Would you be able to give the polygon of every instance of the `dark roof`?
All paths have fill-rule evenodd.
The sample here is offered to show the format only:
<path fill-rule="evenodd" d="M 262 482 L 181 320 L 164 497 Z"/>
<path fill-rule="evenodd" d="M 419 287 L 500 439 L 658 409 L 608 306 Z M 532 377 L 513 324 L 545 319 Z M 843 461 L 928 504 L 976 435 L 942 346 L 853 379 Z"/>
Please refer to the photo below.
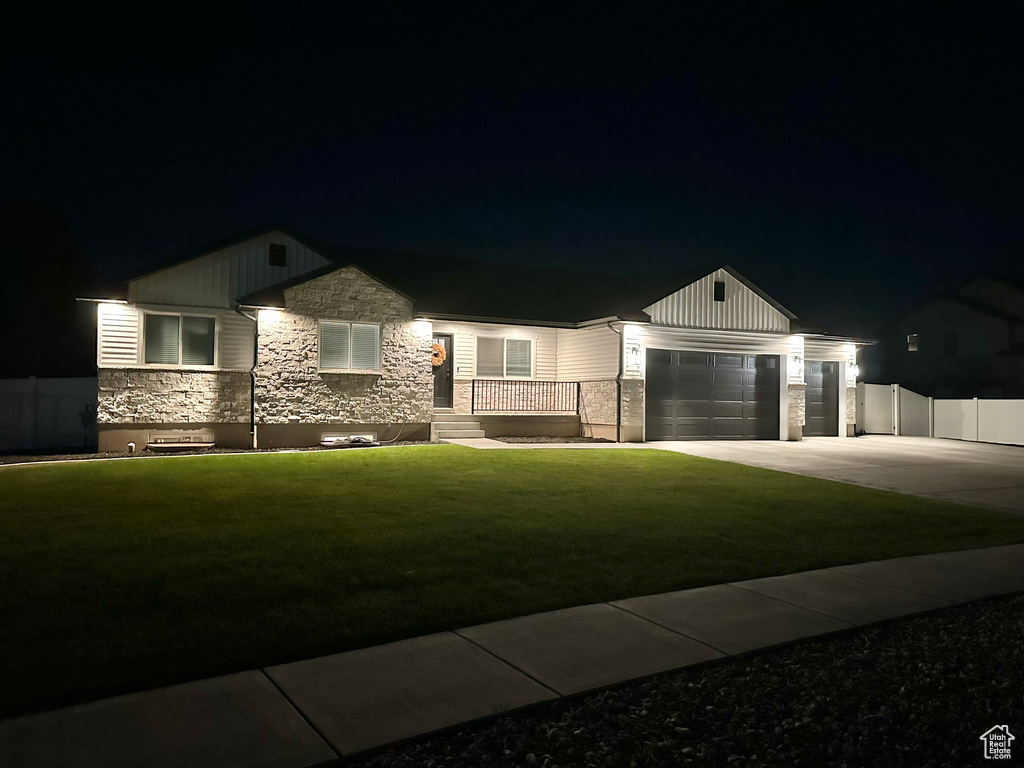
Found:
<path fill-rule="evenodd" d="M 331 264 L 240 298 L 237 303 L 252 306 L 284 306 L 284 290 L 351 264 L 413 300 L 417 314 L 434 317 L 515 320 L 558 325 L 571 324 L 613 316 L 624 319 L 648 320 L 642 309 L 722 267 L 791 320 L 796 316 L 729 265 L 716 264 L 660 275 L 615 275 L 429 255 L 334 244 L 309 237 L 285 222 L 271 222 L 242 234 L 182 253 L 136 276 L 141 277 L 271 231 L 281 231 L 330 261 Z"/>
<path fill-rule="evenodd" d="M 644 308 L 720 268 L 724 268 L 791 319 L 795 316 L 728 265 L 715 265 L 657 276 L 643 275 L 614 275 L 370 249 L 349 247 L 303 238 L 302 242 L 333 263 L 328 266 L 242 297 L 238 303 L 259 306 L 284 306 L 283 290 L 349 265 L 355 266 L 413 300 L 418 314 L 429 316 L 502 319 L 571 324 L 612 316 L 624 319 L 647 320 Z"/>

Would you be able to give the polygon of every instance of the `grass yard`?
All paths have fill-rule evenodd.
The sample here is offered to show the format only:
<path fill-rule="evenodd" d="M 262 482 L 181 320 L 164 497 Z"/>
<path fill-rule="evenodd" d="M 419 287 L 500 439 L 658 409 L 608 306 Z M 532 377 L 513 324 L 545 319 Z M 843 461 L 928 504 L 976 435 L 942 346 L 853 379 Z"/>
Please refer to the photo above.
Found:
<path fill-rule="evenodd" d="M 113 694 L 325 654 L 456 627 L 562 607 L 866 560 L 1024 541 L 1024 518 L 745 466 L 653 450 L 476 451 L 454 446 L 423 446 L 358 451 L 192 457 L 0 468 L 0 717 Z"/>

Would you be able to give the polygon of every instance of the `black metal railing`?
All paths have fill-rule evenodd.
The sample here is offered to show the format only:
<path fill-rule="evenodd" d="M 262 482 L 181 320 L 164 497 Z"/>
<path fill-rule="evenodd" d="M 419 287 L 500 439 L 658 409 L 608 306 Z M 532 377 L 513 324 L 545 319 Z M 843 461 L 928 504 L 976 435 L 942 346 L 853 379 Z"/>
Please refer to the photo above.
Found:
<path fill-rule="evenodd" d="M 472 390 L 472 412 L 518 412 L 579 413 L 580 387 L 578 382 L 539 381 L 531 380 L 474 380 Z"/>

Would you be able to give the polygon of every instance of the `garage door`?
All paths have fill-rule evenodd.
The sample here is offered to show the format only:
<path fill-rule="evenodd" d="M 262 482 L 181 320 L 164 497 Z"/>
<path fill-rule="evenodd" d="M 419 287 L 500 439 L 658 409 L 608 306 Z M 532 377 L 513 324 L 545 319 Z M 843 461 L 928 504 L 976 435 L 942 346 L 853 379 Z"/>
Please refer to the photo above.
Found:
<path fill-rule="evenodd" d="M 648 349 L 647 354 L 646 393 L 646 440 L 731 439 L 779 439 L 779 362 L 777 356 L 705 353 Z"/>
<path fill-rule="evenodd" d="M 806 398 L 805 403 L 806 412 L 803 436 L 838 436 L 838 372 L 839 364 L 835 362 L 807 361 L 805 365 Z"/>

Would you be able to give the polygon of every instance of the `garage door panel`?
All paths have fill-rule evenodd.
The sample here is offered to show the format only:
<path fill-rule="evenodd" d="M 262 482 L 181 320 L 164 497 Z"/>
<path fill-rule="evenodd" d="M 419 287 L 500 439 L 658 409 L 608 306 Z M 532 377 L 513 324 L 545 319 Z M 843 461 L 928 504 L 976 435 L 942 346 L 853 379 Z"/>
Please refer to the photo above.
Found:
<path fill-rule="evenodd" d="M 663 350 L 647 350 L 647 439 L 779 439 L 779 364 L 776 356 L 718 353 L 670 352 Z"/>
<path fill-rule="evenodd" d="M 744 405 L 741 403 L 729 403 L 715 402 L 709 405 L 712 417 L 716 419 L 744 419 Z"/>
<path fill-rule="evenodd" d="M 710 368 L 698 369 L 684 368 L 680 365 L 676 371 L 676 380 L 681 384 L 700 384 L 709 385 L 717 381 L 717 375 Z"/>
<path fill-rule="evenodd" d="M 745 356 L 741 355 L 721 354 L 713 354 L 712 364 L 716 369 L 729 368 L 740 368 L 744 367 L 745 360 Z"/>
<path fill-rule="evenodd" d="M 742 403 L 744 400 L 744 391 L 742 387 L 713 387 L 710 392 L 710 400 L 718 402 L 737 402 Z"/>
<path fill-rule="evenodd" d="M 715 385 L 737 386 L 741 387 L 753 383 L 753 377 L 740 370 L 729 370 L 723 371 L 715 370 L 713 376 L 713 381 Z"/>
<path fill-rule="evenodd" d="M 710 366 L 711 356 L 709 353 L 694 352 L 684 352 L 671 352 L 666 354 L 672 355 L 675 363 L 682 366 Z"/>

